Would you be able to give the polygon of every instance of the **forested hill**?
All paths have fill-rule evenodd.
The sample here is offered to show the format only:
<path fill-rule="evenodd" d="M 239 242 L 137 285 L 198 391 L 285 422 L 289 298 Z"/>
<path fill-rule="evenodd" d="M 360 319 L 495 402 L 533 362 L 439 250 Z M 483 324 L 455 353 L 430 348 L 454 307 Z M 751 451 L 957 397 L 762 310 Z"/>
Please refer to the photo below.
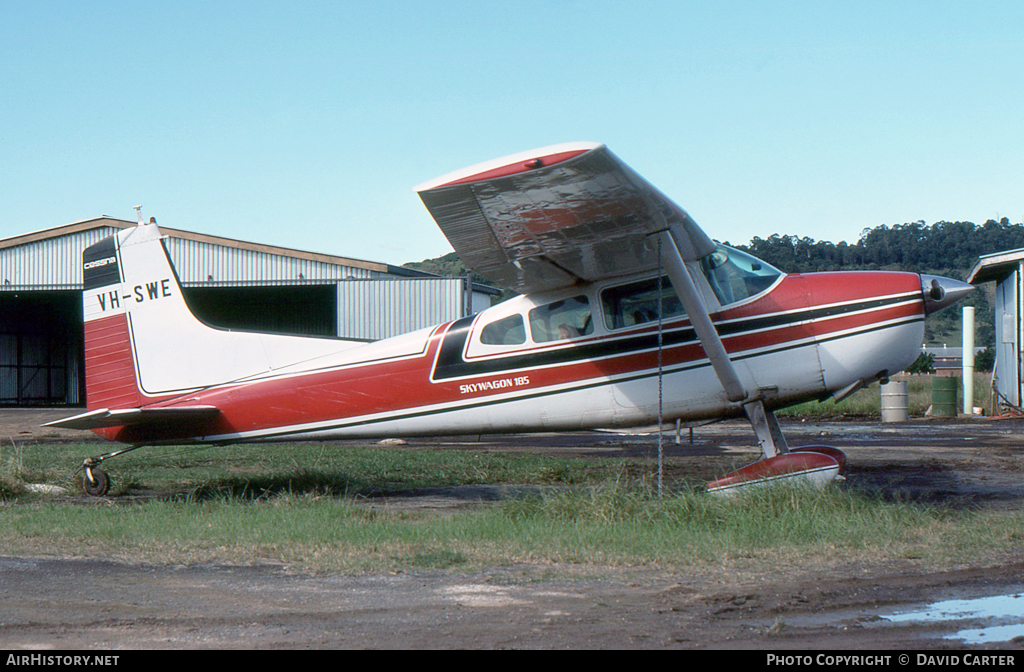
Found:
<path fill-rule="evenodd" d="M 776 234 L 764 239 L 755 236 L 747 245 L 724 241 L 728 244 L 751 253 L 786 272 L 804 272 L 842 270 L 900 270 L 929 273 L 963 280 L 981 255 L 1008 250 L 1024 248 L 1024 224 L 1011 224 L 1006 217 L 998 221 L 988 220 L 982 225 L 966 222 L 938 222 L 927 226 L 923 221 L 865 229 L 856 244 L 840 243 Z M 931 345 L 960 346 L 960 309 L 950 308 L 929 316 L 926 325 L 926 341 Z M 984 290 L 973 292 L 964 303 L 977 307 L 977 346 L 994 345 L 993 309 L 991 305 L 992 285 Z M 456 254 L 452 253 L 435 259 L 406 263 L 408 267 L 444 275 L 465 275 L 466 269 Z M 486 284 L 486 280 L 474 274 L 474 280 Z"/>
<path fill-rule="evenodd" d="M 980 226 L 970 222 L 939 222 L 927 226 L 923 221 L 865 229 L 857 243 L 818 241 L 809 238 L 775 234 L 766 239 L 754 237 L 748 245 L 732 244 L 788 272 L 870 269 L 896 269 L 917 272 L 939 272 L 962 280 L 981 255 L 1024 247 L 1024 225 L 1010 223 L 1006 217 L 999 221 L 989 220 Z"/>
<path fill-rule="evenodd" d="M 765 239 L 755 237 L 748 245 L 734 245 L 787 272 L 876 269 L 924 272 L 964 280 L 980 256 L 1002 251 L 1024 248 L 1024 225 L 1010 223 L 1006 217 L 998 221 L 989 220 L 980 226 L 970 222 L 938 222 L 927 226 L 923 221 L 865 229 L 856 244 L 817 241 L 810 238 L 776 234 Z M 962 313 L 958 305 L 928 316 L 926 321 L 925 340 L 929 345 L 959 347 L 962 341 L 961 321 Z M 989 284 L 970 294 L 963 304 L 976 307 L 976 345 L 990 347 L 995 341 L 993 300 L 994 286 Z"/>

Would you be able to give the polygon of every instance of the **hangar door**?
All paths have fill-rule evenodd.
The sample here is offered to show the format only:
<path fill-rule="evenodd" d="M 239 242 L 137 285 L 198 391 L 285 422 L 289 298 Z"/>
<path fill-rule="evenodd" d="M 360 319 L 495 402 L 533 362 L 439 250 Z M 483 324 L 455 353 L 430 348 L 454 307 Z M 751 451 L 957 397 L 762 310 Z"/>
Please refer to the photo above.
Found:
<path fill-rule="evenodd" d="M 197 318 L 214 327 L 273 333 L 324 336 L 336 336 L 337 303 L 335 283 L 308 283 L 285 285 L 214 285 L 186 286 L 183 291 L 187 304 Z"/>
<path fill-rule="evenodd" d="M 1019 407 L 1021 403 L 1020 394 L 1020 332 L 1019 293 L 1020 273 L 1018 269 L 997 284 L 995 298 L 996 332 L 997 357 L 996 372 L 997 389 L 1006 402 Z"/>
<path fill-rule="evenodd" d="M 19 291 L 0 293 L 0 405 L 77 405 L 81 403 L 83 386 L 82 371 L 83 352 L 81 291 Z"/>

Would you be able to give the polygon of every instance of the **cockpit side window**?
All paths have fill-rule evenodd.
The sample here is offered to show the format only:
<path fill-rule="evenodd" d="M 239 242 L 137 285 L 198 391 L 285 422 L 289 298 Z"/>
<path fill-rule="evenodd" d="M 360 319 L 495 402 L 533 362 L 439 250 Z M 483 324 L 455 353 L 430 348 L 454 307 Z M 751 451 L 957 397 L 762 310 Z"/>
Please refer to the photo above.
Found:
<path fill-rule="evenodd" d="M 722 306 L 744 300 L 762 292 L 773 284 L 782 272 L 769 264 L 741 251 L 719 244 L 713 253 L 701 259 L 701 268 L 711 288 Z"/>
<path fill-rule="evenodd" d="M 658 277 L 646 280 L 608 288 L 601 292 L 605 323 L 609 330 L 622 328 L 657 320 L 659 315 L 658 294 Z M 663 319 L 684 315 L 685 311 L 673 289 L 668 277 L 662 277 L 662 304 L 661 309 Z"/>
<path fill-rule="evenodd" d="M 530 329 L 534 341 L 539 343 L 572 338 L 588 335 L 593 332 L 593 324 L 589 301 L 585 294 L 554 302 L 534 309 L 529 312 Z"/>
<path fill-rule="evenodd" d="M 523 317 L 519 314 L 514 314 L 491 323 L 483 327 L 480 333 L 480 342 L 486 345 L 517 345 L 526 343 L 526 335 Z"/>

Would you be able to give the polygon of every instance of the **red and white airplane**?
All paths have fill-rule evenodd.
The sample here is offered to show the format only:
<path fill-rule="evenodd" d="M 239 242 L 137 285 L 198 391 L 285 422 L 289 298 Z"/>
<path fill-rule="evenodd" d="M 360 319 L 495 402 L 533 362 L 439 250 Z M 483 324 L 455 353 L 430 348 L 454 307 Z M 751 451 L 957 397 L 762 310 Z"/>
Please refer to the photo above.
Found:
<path fill-rule="evenodd" d="M 899 272 L 844 272 L 787 274 L 743 252 L 714 243 L 683 210 L 598 143 L 569 143 L 509 156 L 452 173 L 416 187 L 420 197 L 466 265 L 521 296 L 456 321 L 373 343 L 223 330 L 202 323 L 190 312 L 156 224 L 141 224 L 91 246 L 83 254 L 87 412 L 50 425 L 94 431 L 130 447 L 84 461 L 84 485 L 91 494 L 105 494 L 110 480 L 98 466 L 103 460 L 143 445 L 496 433 L 629 427 L 678 419 L 690 421 L 747 416 L 764 455 L 761 460 L 708 486 L 718 492 L 796 475 L 827 483 L 843 467 L 843 454 L 834 448 L 789 449 L 772 410 L 811 399 L 842 398 L 865 385 L 905 369 L 918 355 L 925 315 L 960 299 L 972 286 L 952 279 Z"/>

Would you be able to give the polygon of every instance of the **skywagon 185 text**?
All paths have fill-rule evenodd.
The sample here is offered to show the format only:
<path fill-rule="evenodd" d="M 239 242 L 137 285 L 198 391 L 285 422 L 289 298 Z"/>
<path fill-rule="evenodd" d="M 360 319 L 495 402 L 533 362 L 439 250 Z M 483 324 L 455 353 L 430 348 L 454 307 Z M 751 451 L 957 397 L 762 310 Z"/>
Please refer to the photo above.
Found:
<path fill-rule="evenodd" d="M 512 378 L 506 378 L 478 383 L 466 384 L 460 385 L 460 393 L 464 394 L 482 391 L 491 391 L 521 386 L 529 384 L 529 376 L 519 376 Z"/>

